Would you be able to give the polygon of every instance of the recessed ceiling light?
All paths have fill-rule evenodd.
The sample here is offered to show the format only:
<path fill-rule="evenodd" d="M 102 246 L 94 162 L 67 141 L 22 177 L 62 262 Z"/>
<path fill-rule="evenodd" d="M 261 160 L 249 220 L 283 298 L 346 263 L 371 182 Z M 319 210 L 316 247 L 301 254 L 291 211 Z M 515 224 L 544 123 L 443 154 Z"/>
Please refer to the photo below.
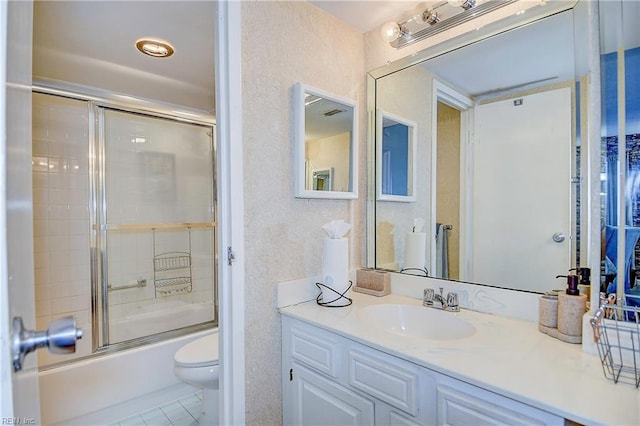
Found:
<path fill-rule="evenodd" d="M 147 55 L 155 57 L 167 57 L 171 56 L 174 52 L 174 48 L 168 42 L 156 39 L 144 38 L 140 39 L 136 42 L 136 46 L 139 51 Z"/>

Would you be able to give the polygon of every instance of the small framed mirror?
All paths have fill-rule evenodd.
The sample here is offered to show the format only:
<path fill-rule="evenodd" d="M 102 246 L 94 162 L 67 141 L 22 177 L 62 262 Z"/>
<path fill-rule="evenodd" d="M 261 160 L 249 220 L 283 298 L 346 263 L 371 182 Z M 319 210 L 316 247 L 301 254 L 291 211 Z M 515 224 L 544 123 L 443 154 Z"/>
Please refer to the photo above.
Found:
<path fill-rule="evenodd" d="M 303 198 L 356 199 L 357 194 L 357 106 L 355 102 L 308 86 L 298 82 L 294 87 L 295 125 L 295 197 Z"/>
<path fill-rule="evenodd" d="M 377 109 L 377 137 L 376 144 L 377 154 L 376 175 L 377 199 L 383 201 L 416 202 L 415 190 L 416 184 L 416 137 L 417 127 L 415 123 L 382 110 Z"/>

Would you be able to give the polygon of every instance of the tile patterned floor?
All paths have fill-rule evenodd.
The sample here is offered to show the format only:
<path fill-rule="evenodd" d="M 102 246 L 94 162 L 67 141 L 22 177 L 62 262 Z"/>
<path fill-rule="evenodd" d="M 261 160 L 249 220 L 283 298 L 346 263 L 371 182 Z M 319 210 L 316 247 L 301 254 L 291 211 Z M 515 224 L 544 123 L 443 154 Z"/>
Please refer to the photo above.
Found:
<path fill-rule="evenodd" d="M 199 392 L 196 394 L 178 399 L 178 400 L 167 403 L 155 408 L 135 415 L 121 420 L 110 425 L 111 426 L 141 426 L 145 425 L 152 426 L 198 426 L 197 420 L 202 406 L 202 394 Z"/>

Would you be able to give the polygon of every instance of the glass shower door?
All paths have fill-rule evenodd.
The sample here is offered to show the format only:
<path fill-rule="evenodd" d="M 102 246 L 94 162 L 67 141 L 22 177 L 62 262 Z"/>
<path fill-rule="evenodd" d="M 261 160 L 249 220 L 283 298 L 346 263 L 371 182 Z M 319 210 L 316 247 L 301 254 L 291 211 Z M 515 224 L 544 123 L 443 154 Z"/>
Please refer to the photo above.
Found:
<path fill-rule="evenodd" d="M 97 303 L 101 308 L 102 317 L 99 325 L 101 346 L 139 339 L 151 339 L 158 334 L 215 320 L 215 206 L 213 130 L 211 126 L 101 107 L 97 111 L 99 132 L 96 146 L 95 207 L 97 262 L 95 273 Z"/>

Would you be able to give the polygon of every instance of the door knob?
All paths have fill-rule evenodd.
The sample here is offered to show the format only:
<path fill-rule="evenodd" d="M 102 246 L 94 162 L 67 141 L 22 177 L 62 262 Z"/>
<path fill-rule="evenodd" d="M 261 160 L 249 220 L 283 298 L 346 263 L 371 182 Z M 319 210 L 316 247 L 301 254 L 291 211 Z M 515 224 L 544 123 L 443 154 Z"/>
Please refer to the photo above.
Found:
<path fill-rule="evenodd" d="M 554 233 L 552 237 L 553 241 L 557 243 L 561 243 L 561 242 L 565 241 L 565 236 L 563 233 L 559 232 L 555 233 Z"/>
<path fill-rule="evenodd" d="M 23 327 L 22 317 L 14 317 L 12 327 L 12 350 L 14 371 L 21 371 L 25 356 L 29 353 L 41 347 L 47 347 L 51 353 L 66 354 L 75 352 L 76 341 L 82 338 L 83 333 L 82 329 L 76 328 L 76 321 L 74 317 L 70 316 L 52 321 L 47 330 L 41 331 L 28 330 Z"/>

